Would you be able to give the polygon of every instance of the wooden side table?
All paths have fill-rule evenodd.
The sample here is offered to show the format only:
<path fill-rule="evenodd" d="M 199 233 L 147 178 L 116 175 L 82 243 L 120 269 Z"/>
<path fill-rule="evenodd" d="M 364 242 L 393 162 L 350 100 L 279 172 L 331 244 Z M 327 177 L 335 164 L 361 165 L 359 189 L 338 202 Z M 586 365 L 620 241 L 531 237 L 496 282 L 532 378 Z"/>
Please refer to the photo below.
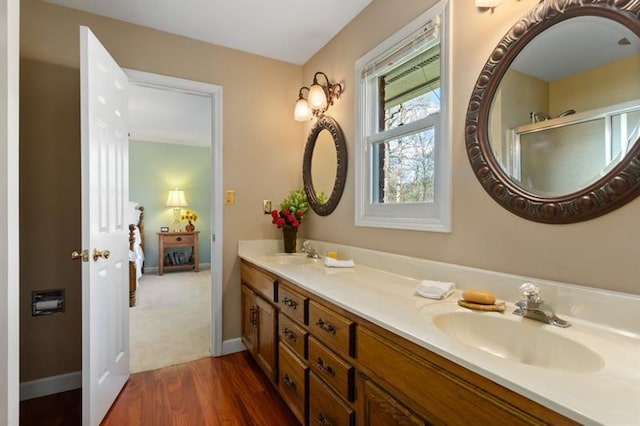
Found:
<path fill-rule="evenodd" d="M 191 269 L 198 273 L 199 269 L 199 257 L 198 240 L 199 230 L 192 232 L 158 232 L 158 271 L 159 275 L 163 275 L 164 271 Z M 186 259 L 185 250 L 169 250 L 172 249 L 184 249 L 191 248 L 191 257 Z"/>

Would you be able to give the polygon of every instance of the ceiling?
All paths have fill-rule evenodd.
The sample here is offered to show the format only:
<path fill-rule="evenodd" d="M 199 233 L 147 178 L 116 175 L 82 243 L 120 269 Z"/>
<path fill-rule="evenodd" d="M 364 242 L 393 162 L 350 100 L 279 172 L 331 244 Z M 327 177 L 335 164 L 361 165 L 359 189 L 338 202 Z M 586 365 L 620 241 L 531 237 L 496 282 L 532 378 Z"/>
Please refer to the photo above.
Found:
<path fill-rule="evenodd" d="M 638 55 L 640 51 L 640 39 L 628 28 L 609 19 L 599 17 L 589 16 L 569 19 L 551 27 L 537 36 L 525 47 L 511 65 L 514 69 L 548 82 L 589 69 L 613 62 L 631 55 Z M 629 41 L 629 45 L 619 45 L 618 41 L 625 38 Z"/>
<path fill-rule="evenodd" d="M 44 0 L 51 3 L 147 27 L 274 59 L 300 65 L 305 63 L 372 1 L 370 0 L 111 0 L 106 1 L 68 0 Z M 130 137 L 133 140 L 203 146 L 210 146 L 211 101 L 209 97 L 195 94 L 136 85 L 130 85 L 129 96 L 129 115 Z"/>
<path fill-rule="evenodd" d="M 128 93 L 129 101 L 129 136 L 131 140 L 153 142 L 167 143 L 207 147 L 211 146 L 211 133 L 212 101 L 209 95 L 203 95 L 176 90 L 172 90 L 135 84 L 130 84 Z"/>
<path fill-rule="evenodd" d="M 44 0 L 51 3 L 183 36 L 299 65 L 304 64 L 372 1 L 370 0 L 110 0 L 106 1 L 68 0 Z"/>

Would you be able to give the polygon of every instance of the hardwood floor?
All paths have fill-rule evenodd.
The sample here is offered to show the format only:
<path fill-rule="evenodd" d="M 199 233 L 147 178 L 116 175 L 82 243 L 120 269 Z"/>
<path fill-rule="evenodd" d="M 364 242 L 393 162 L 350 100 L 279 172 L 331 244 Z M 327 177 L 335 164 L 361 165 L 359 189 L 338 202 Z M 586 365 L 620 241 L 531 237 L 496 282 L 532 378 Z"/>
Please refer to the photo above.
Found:
<path fill-rule="evenodd" d="M 274 389 L 246 351 L 217 358 L 211 357 L 188 363 L 152 371 L 133 374 L 103 421 L 102 426 L 143 425 L 279 425 L 299 425 L 298 421 Z M 81 392 L 71 391 L 77 394 L 69 396 L 76 399 L 74 406 L 70 408 L 69 403 L 62 405 L 69 415 L 52 414 L 53 401 L 38 401 L 53 397 L 62 398 L 62 394 L 25 401 L 21 405 L 21 425 L 80 425 Z"/>

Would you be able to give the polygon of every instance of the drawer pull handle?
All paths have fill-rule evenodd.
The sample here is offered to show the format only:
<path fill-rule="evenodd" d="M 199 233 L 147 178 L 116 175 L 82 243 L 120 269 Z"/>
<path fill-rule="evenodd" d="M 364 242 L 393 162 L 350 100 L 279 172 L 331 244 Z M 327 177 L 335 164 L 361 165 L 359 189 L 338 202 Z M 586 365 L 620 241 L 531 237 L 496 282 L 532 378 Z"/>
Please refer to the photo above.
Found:
<path fill-rule="evenodd" d="M 182 237 L 177 237 L 176 240 L 177 241 L 179 242 L 182 241 Z"/>
<path fill-rule="evenodd" d="M 325 322 L 320 318 L 316 323 L 316 327 L 317 326 L 324 331 L 331 334 L 335 335 L 336 331 L 335 327 Z"/>
<path fill-rule="evenodd" d="M 289 374 L 285 374 L 283 378 L 283 382 L 290 388 L 294 390 L 298 387 L 296 385 L 295 382 L 287 375 Z"/>
<path fill-rule="evenodd" d="M 297 308 L 298 303 L 291 299 L 287 297 L 284 297 L 283 302 L 283 304 L 287 306 L 292 308 L 294 310 L 298 309 Z"/>
<path fill-rule="evenodd" d="M 323 358 L 318 357 L 316 362 L 316 366 L 321 370 L 327 374 L 331 376 L 335 376 L 335 371 L 331 366 L 324 362 Z"/>
<path fill-rule="evenodd" d="M 285 328 L 283 332 L 283 334 L 289 341 L 294 342 L 297 340 L 297 335 L 287 328 Z"/>
<path fill-rule="evenodd" d="M 256 313 L 257 315 L 257 308 L 256 306 L 252 306 L 250 309 L 250 323 L 254 326 L 258 325 L 257 324 Z"/>
<path fill-rule="evenodd" d="M 319 414 L 317 417 L 317 424 L 323 426 L 332 426 L 332 424 L 323 414 Z"/>

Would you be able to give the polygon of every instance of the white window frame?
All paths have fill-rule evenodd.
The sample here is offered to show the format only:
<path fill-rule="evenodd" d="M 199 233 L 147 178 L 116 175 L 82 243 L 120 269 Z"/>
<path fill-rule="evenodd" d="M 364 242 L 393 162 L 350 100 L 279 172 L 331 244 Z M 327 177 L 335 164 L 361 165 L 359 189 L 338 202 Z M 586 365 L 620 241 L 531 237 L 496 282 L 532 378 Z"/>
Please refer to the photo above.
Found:
<path fill-rule="evenodd" d="M 355 225 L 360 226 L 451 233 L 451 119 L 449 111 L 451 89 L 450 84 L 450 52 L 451 30 L 448 0 L 443 0 L 435 5 L 359 59 L 355 62 L 356 100 L 355 123 Z M 392 53 L 402 43 L 430 22 L 435 22 L 439 18 L 440 27 L 441 73 L 440 79 L 441 107 L 436 128 L 434 202 L 417 203 L 385 204 L 371 202 L 373 167 L 371 147 L 374 143 L 390 139 L 397 133 L 396 129 L 385 131 L 383 136 L 376 128 L 378 114 L 377 97 L 377 88 L 371 84 L 374 79 L 363 77 L 364 70 L 378 59 Z M 427 122 L 433 122 L 433 116 L 402 126 L 402 132 L 418 129 L 424 129 Z"/>

